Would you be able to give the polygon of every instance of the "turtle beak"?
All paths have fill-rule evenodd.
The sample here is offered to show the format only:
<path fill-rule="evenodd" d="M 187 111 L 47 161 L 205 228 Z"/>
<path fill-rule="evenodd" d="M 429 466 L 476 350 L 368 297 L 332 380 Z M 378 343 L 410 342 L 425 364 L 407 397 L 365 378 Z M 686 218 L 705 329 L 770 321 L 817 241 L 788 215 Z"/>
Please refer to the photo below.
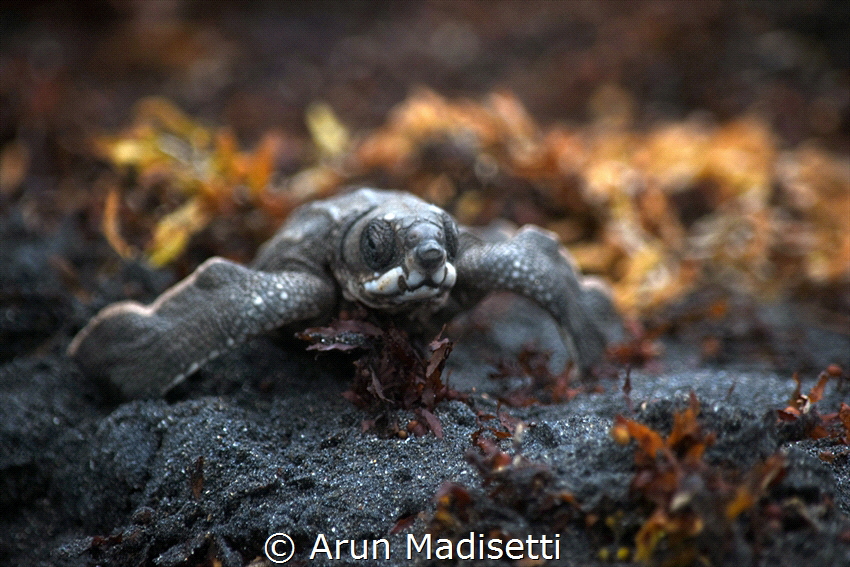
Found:
<path fill-rule="evenodd" d="M 398 303 L 414 300 L 427 300 L 438 296 L 452 287 L 456 280 L 456 269 L 447 261 L 448 255 L 444 242 L 442 228 L 432 223 L 424 222 L 410 228 L 406 236 L 406 254 L 401 264 L 365 283 L 364 287 L 369 293 L 386 296 L 394 296 Z"/>
<path fill-rule="evenodd" d="M 443 246 L 433 239 L 422 243 L 415 248 L 414 253 L 415 261 L 422 270 L 426 272 L 433 272 L 438 268 L 442 266 L 446 259 L 446 252 Z"/>

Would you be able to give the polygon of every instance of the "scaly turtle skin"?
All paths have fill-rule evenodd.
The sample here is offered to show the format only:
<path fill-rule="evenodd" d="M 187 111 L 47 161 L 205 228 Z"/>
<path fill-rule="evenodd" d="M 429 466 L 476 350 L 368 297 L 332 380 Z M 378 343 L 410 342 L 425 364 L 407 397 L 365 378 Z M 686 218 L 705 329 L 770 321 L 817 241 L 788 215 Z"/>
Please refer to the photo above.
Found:
<path fill-rule="evenodd" d="M 331 318 L 344 300 L 398 316 L 403 321 L 441 324 L 460 311 L 469 309 L 492 291 L 509 291 L 529 298 L 547 310 L 558 323 L 563 337 L 584 372 L 603 356 L 606 340 L 599 320 L 614 313 L 609 299 L 596 288 L 581 284 L 565 252 L 550 233 L 533 226 L 522 227 L 513 237 L 489 242 L 460 227 L 448 213 L 409 194 L 365 188 L 300 207 L 262 248 L 249 268 L 214 256 L 147 306 L 129 300 L 106 307 L 79 332 L 67 350 L 88 374 L 107 378 L 127 398 L 160 396 L 208 361 L 254 335 L 295 324 L 306 325 Z"/>

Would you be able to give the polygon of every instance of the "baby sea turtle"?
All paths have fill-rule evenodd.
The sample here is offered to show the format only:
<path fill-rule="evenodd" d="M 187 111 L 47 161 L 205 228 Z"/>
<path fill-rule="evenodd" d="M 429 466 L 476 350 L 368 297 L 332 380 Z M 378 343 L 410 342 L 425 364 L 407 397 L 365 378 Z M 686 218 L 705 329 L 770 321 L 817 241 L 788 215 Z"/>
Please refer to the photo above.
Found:
<path fill-rule="evenodd" d="M 398 317 L 399 324 L 444 323 L 459 312 L 470 309 L 492 291 L 509 291 L 533 300 L 552 315 L 580 368 L 585 371 L 602 357 L 606 343 L 601 321 L 614 313 L 609 298 L 597 287 L 580 282 L 567 255 L 551 233 L 534 226 L 523 227 L 513 237 L 485 238 L 461 226 L 445 211 L 408 193 L 365 188 L 298 207 L 273 238 L 263 245 L 253 263 L 248 267 L 214 256 L 147 306 L 129 300 L 106 307 L 77 334 L 67 350 L 88 374 L 106 378 L 127 398 L 161 396 L 203 364 L 254 335 L 286 326 L 315 324 L 333 317 L 345 302 L 353 302 Z"/>

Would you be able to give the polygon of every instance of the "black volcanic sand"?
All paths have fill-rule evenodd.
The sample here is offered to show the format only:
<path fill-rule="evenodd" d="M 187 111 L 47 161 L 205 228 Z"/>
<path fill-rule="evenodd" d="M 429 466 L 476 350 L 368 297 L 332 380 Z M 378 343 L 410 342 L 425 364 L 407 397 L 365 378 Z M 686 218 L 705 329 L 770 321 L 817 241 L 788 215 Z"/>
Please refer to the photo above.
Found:
<path fill-rule="evenodd" d="M 63 312 L 65 324 L 37 354 L 15 357 L 0 367 L 0 475 L 2 563 L 12 565 L 196 565 L 215 557 L 225 566 L 245 564 L 262 555 L 264 540 L 275 532 L 287 532 L 297 544 L 296 560 L 304 560 L 318 533 L 333 539 L 390 539 L 395 564 L 403 564 L 407 533 L 422 535 L 434 510 L 434 496 L 443 481 L 454 481 L 479 494 L 481 477 L 464 458 L 479 427 L 475 410 L 497 413 L 495 394 L 502 386 L 489 377 L 499 355 L 510 359 L 534 336 L 541 348 L 553 350 L 552 365 L 562 364 L 565 356 L 551 321 L 524 302 L 504 297 L 489 300 L 473 319 L 454 325 L 458 340 L 446 372 L 452 387 L 471 393 L 469 405 L 454 400 L 437 406 L 445 437 L 382 438 L 360 428 L 367 415 L 341 397 L 352 375 L 351 359 L 337 354 L 313 355 L 300 344 L 262 336 L 209 364 L 165 400 L 119 403 L 81 374 L 63 353 L 73 330 L 93 312 L 61 294 L 55 283 L 56 309 Z M 789 471 L 775 491 L 806 503 L 824 502 L 824 513 L 810 525 L 790 527 L 763 545 L 755 557 L 751 546 L 730 544 L 727 565 L 847 565 L 850 555 L 846 534 L 850 526 L 850 469 L 846 452 L 829 463 L 817 458 L 830 441 L 792 440 L 776 424 L 774 410 L 784 407 L 794 387 L 790 372 L 766 362 L 705 364 L 683 343 L 670 339 L 664 355 L 647 370 L 631 372 L 633 415 L 621 390 L 623 376 L 600 380 L 605 393 L 582 393 L 567 404 L 500 409 L 530 425 L 520 448 L 528 460 L 549 465 L 558 483 L 588 510 L 626 508 L 634 471 L 633 448 L 615 444 L 609 433 L 617 413 L 669 432 L 673 410 L 685 407 L 692 389 L 702 404 L 701 424 L 719 437 L 705 459 L 745 470 L 779 450 L 785 453 Z M 3 251 L 4 278 L 22 283 L 28 272 L 46 271 L 48 252 L 74 241 L 63 234 L 49 239 L 19 238 L 20 245 Z M 847 367 L 848 337 L 813 328 L 802 334 L 792 306 L 773 307 L 773 320 L 793 327 L 804 339 L 788 352 L 804 351 Z M 588 531 L 574 525 L 561 536 L 563 565 L 595 564 L 598 547 Z M 105 296 L 123 280 L 149 281 L 152 293 L 168 283 L 139 266 L 127 266 L 103 286 Z M 831 412 L 846 395 L 831 382 L 819 407 Z M 16 312 L 21 328 L 50 324 L 28 318 L 24 298 Z M 388 536 L 398 520 L 416 517 L 406 531 Z M 816 371 L 804 374 L 804 392 L 813 384 Z M 42 278 L 42 296 L 51 296 L 49 278 Z M 522 529 L 522 518 L 504 518 L 506 524 Z M 59 251 L 74 257 L 70 244 Z M 399 414 L 402 426 L 411 415 Z"/>

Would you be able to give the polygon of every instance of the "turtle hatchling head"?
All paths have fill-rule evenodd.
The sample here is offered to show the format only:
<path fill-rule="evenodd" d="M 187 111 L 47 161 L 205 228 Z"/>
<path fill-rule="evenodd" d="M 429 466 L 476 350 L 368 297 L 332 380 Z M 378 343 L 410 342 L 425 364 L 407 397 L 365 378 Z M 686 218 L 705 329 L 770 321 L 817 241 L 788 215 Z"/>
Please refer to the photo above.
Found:
<path fill-rule="evenodd" d="M 338 280 L 342 283 L 345 296 L 374 308 L 393 311 L 411 309 L 426 303 L 436 307 L 444 303 L 456 279 L 456 271 L 453 263 L 457 254 L 458 236 L 455 221 L 442 209 L 411 197 L 387 202 L 373 209 L 354 223 L 347 233 L 342 248 L 342 256 L 337 275 Z"/>

